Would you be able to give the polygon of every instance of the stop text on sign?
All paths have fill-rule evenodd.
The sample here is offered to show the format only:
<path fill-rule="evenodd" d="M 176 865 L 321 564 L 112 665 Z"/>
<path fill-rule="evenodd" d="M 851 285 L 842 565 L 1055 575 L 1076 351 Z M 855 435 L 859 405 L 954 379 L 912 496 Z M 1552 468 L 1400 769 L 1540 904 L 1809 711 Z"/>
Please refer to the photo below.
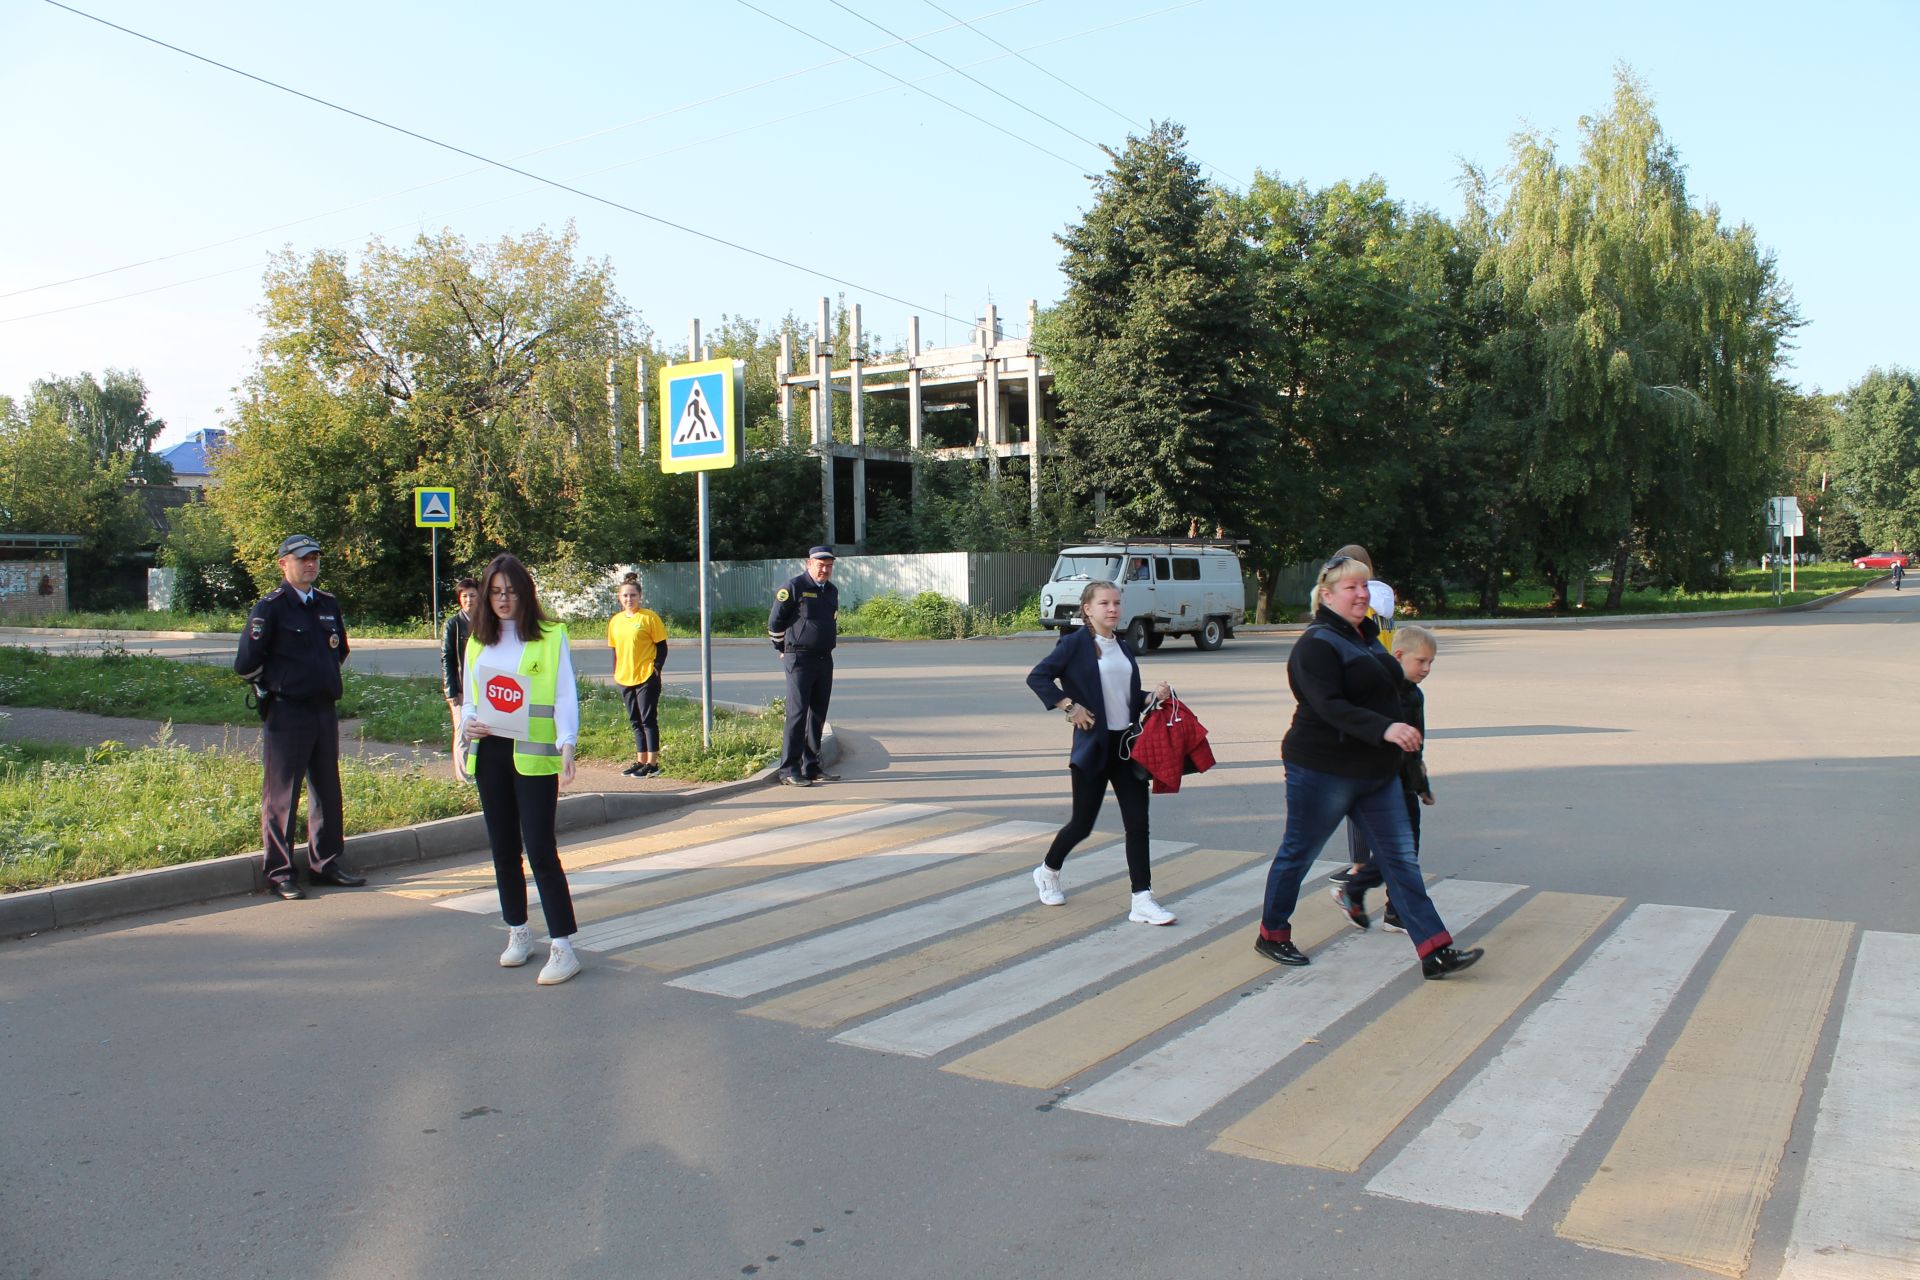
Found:
<path fill-rule="evenodd" d="M 497 675 L 488 680 L 484 690 L 485 696 L 492 707 L 504 713 L 510 713 L 518 709 L 525 700 L 525 691 L 518 682 L 508 677 Z"/>

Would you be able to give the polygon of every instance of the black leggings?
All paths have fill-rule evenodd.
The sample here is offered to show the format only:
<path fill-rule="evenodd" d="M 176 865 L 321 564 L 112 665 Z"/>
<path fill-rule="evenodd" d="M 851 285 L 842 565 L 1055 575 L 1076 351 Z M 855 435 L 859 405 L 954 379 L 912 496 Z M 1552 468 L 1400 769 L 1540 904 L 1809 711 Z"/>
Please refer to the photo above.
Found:
<path fill-rule="evenodd" d="M 1124 731 L 1110 731 L 1106 763 L 1097 773 L 1070 767 L 1072 786 L 1072 810 L 1069 822 L 1058 831 L 1044 859 L 1046 866 L 1058 872 L 1070 852 L 1090 834 L 1098 816 L 1107 788 L 1111 785 L 1121 814 L 1125 833 L 1125 848 L 1132 892 L 1142 892 L 1151 888 L 1149 860 L 1149 782 L 1135 774 L 1131 762 L 1121 758 L 1120 749 Z"/>
<path fill-rule="evenodd" d="M 635 686 L 619 686 L 633 732 L 636 752 L 643 753 L 658 753 L 660 740 L 657 714 L 662 682 L 660 674 L 656 671 L 647 681 Z"/>
<path fill-rule="evenodd" d="M 524 925 L 528 919 L 528 901 L 522 852 L 538 887 L 549 935 L 555 939 L 569 937 L 578 930 L 567 881 L 557 850 L 555 829 L 559 776 L 520 774 L 513 763 L 511 739 L 487 736 L 479 739 L 475 775 L 491 848 L 503 917 L 508 926 Z"/>

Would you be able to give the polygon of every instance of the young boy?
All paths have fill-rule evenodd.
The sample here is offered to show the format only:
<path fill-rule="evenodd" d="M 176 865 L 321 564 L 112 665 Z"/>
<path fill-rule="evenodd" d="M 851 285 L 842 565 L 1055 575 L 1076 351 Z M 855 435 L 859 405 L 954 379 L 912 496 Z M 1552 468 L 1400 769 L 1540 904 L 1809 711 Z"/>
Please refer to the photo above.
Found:
<path fill-rule="evenodd" d="M 1425 735 L 1424 696 L 1418 687 L 1431 672 L 1437 653 L 1437 637 L 1425 627 L 1408 623 L 1394 632 L 1392 653 L 1403 673 L 1400 694 L 1404 721 Z M 1352 866 L 1331 876 L 1333 899 L 1356 927 L 1365 930 L 1371 925 L 1364 904 L 1365 890 L 1384 884 L 1384 877 L 1377 868 L 1363 837 L 1356 832 L 1352 842 Z M 1405 753 L 1400 773 L 1416 857 L 1420 846 L 1420 806 L 1436 804 L 1421 751 Z M 1390 900 L 1381 917 L 1385 929 L 1404 933 Z"/>

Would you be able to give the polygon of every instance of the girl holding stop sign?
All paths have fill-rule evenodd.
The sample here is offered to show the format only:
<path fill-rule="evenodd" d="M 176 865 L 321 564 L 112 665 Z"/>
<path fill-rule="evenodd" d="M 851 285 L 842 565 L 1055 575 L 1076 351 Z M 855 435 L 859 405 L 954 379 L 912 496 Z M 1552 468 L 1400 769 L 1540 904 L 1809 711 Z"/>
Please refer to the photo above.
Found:
<path fill-rule="evenodd" d="M 498 962 L 504 967 L 523 966 L 534 952 L 522 855 L 536 882 L 551 941 L 550 957 L 537 978 L 540 985 L 555 985 L 576 976 L 581 966 L 570 940 L 577 929 L 568 883 L 557 850 L 555 823 L 559 787 L 572 781 L 579 723 L 578 694 L 566 627 L 545 617 L 528 570 L 516 557 L 505 553 L 491 560 L 482 579 L 484 599 L 467 644 L 458 765 L 476 780 L 493 857 L 497 888 L 510 939 Z"/>

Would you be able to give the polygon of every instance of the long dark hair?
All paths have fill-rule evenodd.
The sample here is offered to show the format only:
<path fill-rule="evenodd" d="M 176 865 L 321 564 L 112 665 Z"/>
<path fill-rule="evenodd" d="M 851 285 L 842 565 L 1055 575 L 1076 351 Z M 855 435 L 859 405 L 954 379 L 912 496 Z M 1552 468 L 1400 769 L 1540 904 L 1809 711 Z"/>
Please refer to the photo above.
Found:
<path fill-rule="evenodd" d="M 504 577 L 506 583 L 515 593 L 514 621 L 519 637 L 523 642 L 532 643 L 541 639 L 547 619 L 539 603 L 532 578 L 522 562 L 511 554 L 501 553 L 491 560 L 481 578 L 483 600 L 479 616 L 473 624 L 473 636 L 484 646 L 497 643 L 500 638 L 500 621 L 492 606 L 491 594 L 496 577 Z"/>

